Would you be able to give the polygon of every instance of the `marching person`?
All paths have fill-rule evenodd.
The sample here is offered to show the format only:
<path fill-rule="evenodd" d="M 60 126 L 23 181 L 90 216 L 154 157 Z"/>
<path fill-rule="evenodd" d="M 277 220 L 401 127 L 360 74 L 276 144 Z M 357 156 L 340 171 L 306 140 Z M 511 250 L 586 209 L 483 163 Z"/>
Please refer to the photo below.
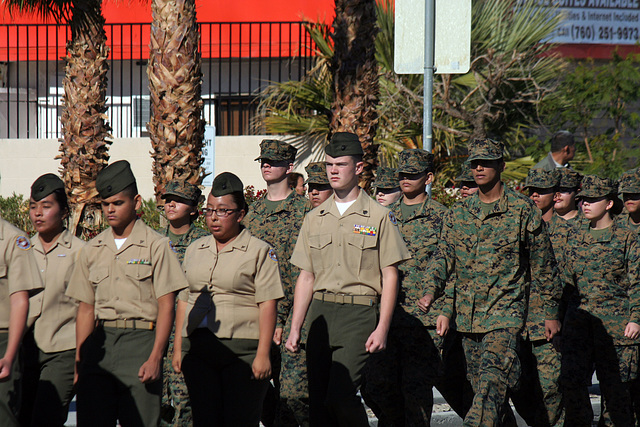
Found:
<path fill-rule="evenodd" d="M 305 168 L 308 178 L 306 182 L 308 189 L 308 194 L 311 208 L 315 208 L 321 204 L 333 194 L 333 190 L 329 182 L 326 171 L 326 165 L 322 162 L 313 162 L 308 164 Z"/>
<path fill-rule="evenodd" d="M 622 196 L 625 210 L 621 214 L 616 217 L 616 223 L 625 226 L 640 235 L 640 168 L 637 168 L 624 172 L 621 177 L 619 183 L 619 192 Z"/>
<path fill-rule="evenodd" d="M 455 178 L 455 182 L 458 182 L 458 187 L 460 191 L 461 196 L 463 199 L 471 196 L 478 191 L 478 186 L 475 182 L 468 162 L 465 161 L 461 167 L 461 173 Z"/>
<path fill-rule="evenodd" d="M 372 188 L 374 189 L 374 195 L 377 202 L 386 207 L 399 200 L 402 195 L 398 179 L 398 174 L 396 168 L 384 167 L 378 167 L 376 171 L 376 177 L 372 184 Z"/>

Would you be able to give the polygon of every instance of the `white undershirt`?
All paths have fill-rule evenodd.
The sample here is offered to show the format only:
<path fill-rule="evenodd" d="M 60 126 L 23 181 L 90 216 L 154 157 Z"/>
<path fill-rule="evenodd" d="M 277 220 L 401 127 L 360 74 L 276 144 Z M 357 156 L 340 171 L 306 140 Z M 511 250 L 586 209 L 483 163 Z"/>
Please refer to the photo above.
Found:
<path fill-rule="evenodd" d="M 338 209 L 340 213 L 340 215 L 343 215 L 345 212 L 356 200 L 352 200 L 354 201 L 346 202 L 335 202 Z"/>
<path fill-rule="evenodd" d="M 121 249 L 121 248 L 125 242 L 127 238 L 117 239 L 114 238 L 115 244 L 118 250 Z"/>

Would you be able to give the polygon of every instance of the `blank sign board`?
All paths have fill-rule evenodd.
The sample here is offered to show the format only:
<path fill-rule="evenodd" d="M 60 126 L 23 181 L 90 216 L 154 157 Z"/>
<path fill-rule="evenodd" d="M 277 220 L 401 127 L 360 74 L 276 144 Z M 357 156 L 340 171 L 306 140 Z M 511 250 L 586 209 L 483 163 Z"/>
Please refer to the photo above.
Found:
<path fill-rule="evenodd" d="M 470 67 L 471 9 L 471 0 L 428 0 L 435 1 L 435 53 L 434 60 L 437 74 L 462 74 L 468 72 Z M 425 0 L 395 0 L 395 28 L 394 71 L 399 74 L 423 74 L 424 70 L 425 44 Z"/>

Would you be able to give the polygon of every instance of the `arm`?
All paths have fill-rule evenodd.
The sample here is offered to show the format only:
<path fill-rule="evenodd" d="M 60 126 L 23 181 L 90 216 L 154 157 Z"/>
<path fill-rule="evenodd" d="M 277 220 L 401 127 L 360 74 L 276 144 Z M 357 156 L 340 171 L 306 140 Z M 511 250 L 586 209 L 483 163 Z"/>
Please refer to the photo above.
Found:
<path fill-rule="evenodd" d="M 74 382 L 77 382 L 78 376 L 78 365 L 81 361 L 81 349 L 83 344 L 87 338 L 93 331 L 95 327 L 95 322 L 94 305 L 81 302 L 79 304 L 76 319 L 76 355 L 75 359 L 76 363 Z"/>
<path fill-rule="evenodd" d="M 269 300 L 258 303 L 259 311 L 259 343 L 255 358 L 252 365 L 253 374 L 255 379 L 262 380 L 270 378 L 271 374 L 270 351 L 272 338 L 274 334 L 277 314 L 276 311 L 276 300 Z"/>
<path fill-rule="evenodd" d="M 382 292 L 380 304 L 380 316 L 378 324 L 376 328 L 369 337 L 365 345 L 367 352 L 372 353 L 378 352 L 384 350 L 386 346 L 387 335 L 389 330 L 398 292 L 398 272 L 397 265 L 393 265 L 382 268 Z"/>
<path fill-rule="evenodd" d="M 628 291 L 630 318 L 625 330 L 625 336 L 635 340 L 640 337 L 640 247 L 636 238 L 632 236 L 627 245 L 626 262 L 627 274 L 630 285 Z"/>
<path fill-rule="evenodd" d="M 172 360 L 172 366 L 175 372 L 179 373 L 181 372 L 182 344 L 182 332 L 186 311 L 187 306 L 187 302 L 179 299 L 177 303 L 177 307 L 175 321 L 174 348 Z"/>
<path fill-rule="evenodd" d="M 28 291 L 17 291 L 10 295 L 10 313 L 8 339 L 7 348 L 0 362 L 0 379 L 6 379 L 10 377 L 13 363 L 17 354 L 26 325 L 27 316 L 29 305 L 29 300 Z"/>
<path fill-rule="evenodd" d="M 148 359 L 140 368 L 138 374 L 139 380 L 144 383 L 153 382 L 159 378 L 163 354 L 167 344 L 170 333 L 174 315 L 175 293 L 171 292 L 158 298 L 158 312 L 156 325 L 154 346 Z"/>
<path fill-rule="evenodd" d="M 297 281 L 294 294 L 294 300 L 293 311 L 290 335 L 289 336 L 286 343 L 286 348 L 293 353 L 299 351 L 300 337 L 300 332 L 309 306 L 313 295 L 313 287 L 315 279 L 315 275 L 308 271 L 302 269 Z"/>

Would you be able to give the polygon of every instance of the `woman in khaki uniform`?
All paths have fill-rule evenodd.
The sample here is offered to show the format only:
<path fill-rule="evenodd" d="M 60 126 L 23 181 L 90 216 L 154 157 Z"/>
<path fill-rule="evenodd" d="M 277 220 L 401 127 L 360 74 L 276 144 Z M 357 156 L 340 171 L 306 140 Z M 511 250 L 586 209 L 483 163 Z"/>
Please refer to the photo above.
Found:
<path fill-rule="evenodd" d="M 45 289 L 44 291 L 31 298 L 31 312 L 38 311 L 40 315 L 35 321 L 30 337 L 35 339 L 35 362 L 33 375 L 29 375 L 25 368 L 25 382 L 23 386 L 23 397 L 21 419 L 22 425 L 43 426 L 41 425 L 63 426 L 67 418 L 69 404 L 73 396 L 73 385 L 75 358 L 75 319 L 78 303 L 64 295 L 77 257 L 84 243 L 65 228 L 64 221 L 69 212 L 64 184 L 60 178 L 53 174 L 44 174 L 32 184 L 29 208 L 30 219 L 37 233 L 32 239 L 33 251 Z M 31 383 L 27 382 L 26 378 L 32 378 Z"/>
<path fill-rule="evenodd" d="M 263 401 L 271 374 L 269 353 L 276 322 L 276 301 L 284 296 L 275 251 L 267 244 L 252 235 L 240 225 L 247 210 L 242 183 L 237 176 L 224 172 L 214 180 L 205 211 L 207 225 L 212 234 L 196 241 L 187 249 L 183 265 L 189 284 L 188 292 L 181 292 L 176 318 L 176 330 L 183 329 L 183 337 L 188 337 L 184 349 L 180 339 L 174 343 L 173 369 L 183 372 L 191 400 L 194 425 L 259 426 Z"/>

